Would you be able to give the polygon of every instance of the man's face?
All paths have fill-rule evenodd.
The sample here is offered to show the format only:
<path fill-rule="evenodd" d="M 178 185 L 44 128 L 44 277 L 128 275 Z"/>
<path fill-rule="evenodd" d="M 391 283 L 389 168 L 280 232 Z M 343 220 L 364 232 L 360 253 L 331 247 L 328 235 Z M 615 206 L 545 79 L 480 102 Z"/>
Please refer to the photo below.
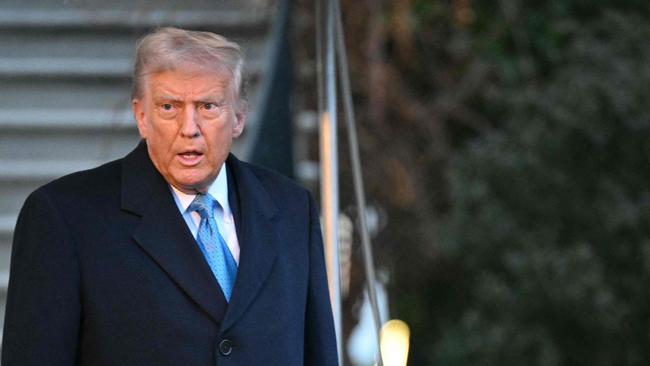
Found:
<path fill-rule="evenodd" d="M 153 73 L 145 77 L 142 97 L 133 100 L 132 106 L 140 135 L 147 141 L 148 153 L 157 170 L 162 174 L 166 181 L 185 193 L 192 194 L 206 191 L 218 174 L 229 152 L 233 139 L 239 136 L 243 131 L 245 120 L 245 113 L 239 110 L 231 74 L 223 70 L 206 69 L 191 65 L 186 65 L 175 70 Z"/>

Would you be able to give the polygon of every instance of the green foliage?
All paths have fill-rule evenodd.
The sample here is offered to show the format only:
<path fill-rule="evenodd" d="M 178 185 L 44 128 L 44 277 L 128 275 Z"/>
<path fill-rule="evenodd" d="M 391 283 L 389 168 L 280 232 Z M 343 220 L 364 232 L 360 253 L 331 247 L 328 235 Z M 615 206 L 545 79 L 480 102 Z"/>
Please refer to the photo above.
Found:
<path fill-rule="evenodd" d="M 412 328 L 411 365 L 650 365 L 650 213 L 650 75 L 650 3 L 646 0 L 455 0 L 451 1 L 419 0 L 360 3 L 350 0 L 342 2 L 364 170 L 369 198 L 386 212 L 386 226 L 375 240 L 378 266 L 390 269 L 391 314 L 407 321 Z M 341 161 L 342 182 L 350 181 L 345 159 Z M 351 282 L 360 288 L 360 275 Z"/>
<path fill-rule="evenodd" d="M 437 318 L 440 334 L 430 351 L 436 365 L 650 365 L 650 285 L 650 134 L 650 108 L 646 100 L 650 94 L 650 24 L 647 17 L 629 12 L 611 11 L 607 8 L 646 7 L 645 3 L 601 1 L 601 9 L 582 1 L 554 2 L 541 4 L 536 13 L 522 20 L 527 38 L 525 51 L 501 37 L 495 42 L 478 42 L 495 63 L 498 80 L 491 100 L 502 107 L 484 112 L 501 120 L 497 126 L 473 139 L 454 155 L 449 168 L 450 206 L 442 251 L 448 260 L 462 267 L 460 276 L 468 284 L 469 298 L 463 299 L 461 315 L 453 319 Z M 520 67 L 528 61 L 533 71 Z M 576 13 L 572 20 L 558 19 Z"/>

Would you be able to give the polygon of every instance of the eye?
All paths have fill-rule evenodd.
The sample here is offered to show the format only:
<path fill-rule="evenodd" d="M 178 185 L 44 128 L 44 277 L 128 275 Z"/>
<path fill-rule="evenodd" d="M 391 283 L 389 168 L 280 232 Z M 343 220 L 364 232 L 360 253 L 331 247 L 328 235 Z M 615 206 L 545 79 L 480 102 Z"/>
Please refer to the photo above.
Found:
<path fill-rule="evenodd" d="M 175 117 L 178 111 L 178 110 L 177 106 L 172 103 L 166 103 L 160 102 L 162 103 L 158 104 L 157 111 L 159 115 L 160 116 L 165 119 L 171 119 Z"/>
<path fill-rule="evenodd" d="M 200 109 L 205 117 L 208 118 L 215 118 L 220 115 L 222 109 L 221 105 L 215 102 L 204 102 L 206 103 L 202 103 Z"/>

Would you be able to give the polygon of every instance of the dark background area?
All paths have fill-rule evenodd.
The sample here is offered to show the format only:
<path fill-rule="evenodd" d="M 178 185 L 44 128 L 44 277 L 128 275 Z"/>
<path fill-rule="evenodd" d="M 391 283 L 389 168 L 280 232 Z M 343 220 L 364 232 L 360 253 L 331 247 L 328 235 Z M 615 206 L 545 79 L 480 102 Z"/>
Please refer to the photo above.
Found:
<path fill-rule="evenodd" d="M 386 224 L 374 239 L 377 266 L 388 271 L 391 315 L 404 320 L 412 327 L 410 365 L 650 365 L 650 143 L 650 8 L 648 1 L 566 0 L 545 1 L 419 0 L 368 1 L 345 0 L 341 1 L 368 201 L 385 212 Z M 314 52 L 313 1 L 298 0 L 294 9 L 291 42 L 297 64 L 301 66 L 295 93 L 315 102 Z M 342 207 L 346 209 L 354 203 L 344 135 L 340 138 Z M 362 294 L 363 280 L 359 245 L 353 249 L 352 294 Z M 347 333 L 355 321 L 358 297 L 345 299 Z M 316 157 L 318 141 L 312 141 Z"/>

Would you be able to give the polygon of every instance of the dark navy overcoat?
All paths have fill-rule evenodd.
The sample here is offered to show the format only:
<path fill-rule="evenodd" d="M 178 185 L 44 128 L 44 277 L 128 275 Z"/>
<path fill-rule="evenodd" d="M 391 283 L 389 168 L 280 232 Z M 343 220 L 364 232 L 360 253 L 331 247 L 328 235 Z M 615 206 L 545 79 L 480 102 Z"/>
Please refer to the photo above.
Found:
<path fill-rule="evenodd" d="M 230 304 L 226 303 L 219 287 L 175 204 L 169 186 L 150 161 L 144 141 L 124 158 L 87 171 L 72 174 L 41 187 L 28 197 L 18 219 L 14 236 L 1 362 L 5 366 L 130 366 L 172 366 L 337 365 L 336 345 L 326 279 L 318 213 L 315 203 L 307 191 L 275 173 L 240 161 L 230 154 L 226 163 L 229 169 L 229 199 L 234 214 L 241 251 L 238 272 Z"/>

